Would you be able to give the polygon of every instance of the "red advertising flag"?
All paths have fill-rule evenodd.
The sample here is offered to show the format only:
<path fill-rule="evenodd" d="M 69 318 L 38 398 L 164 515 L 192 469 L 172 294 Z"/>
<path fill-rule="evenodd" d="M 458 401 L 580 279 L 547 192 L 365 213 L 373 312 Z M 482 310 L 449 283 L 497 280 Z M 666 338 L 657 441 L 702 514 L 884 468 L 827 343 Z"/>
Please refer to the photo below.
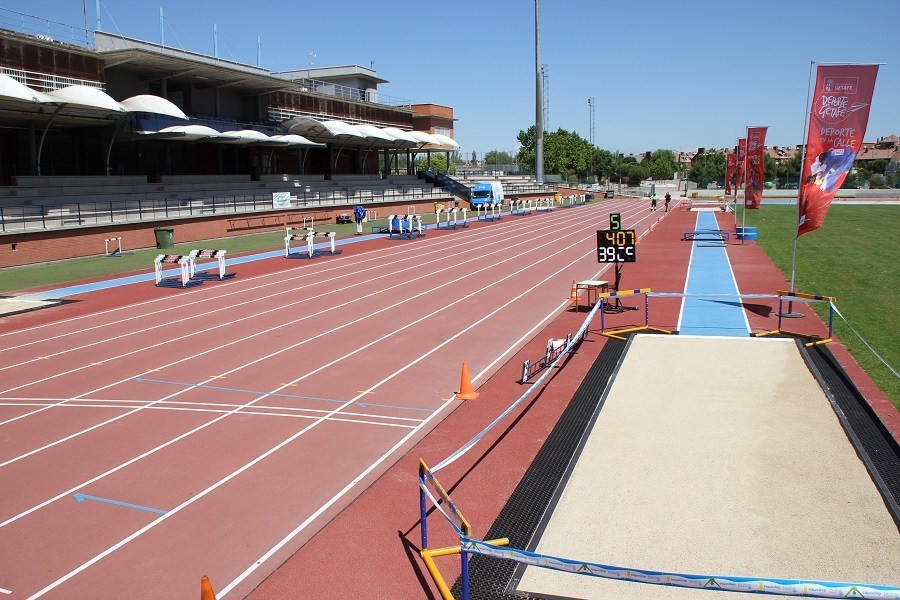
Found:
<path fill-rule="evenodd" d="M 726 167 L 725 190 L 725 195 L 730 195 L 732 192 L 732 181 L 735 176 L 736 170 L 736 153 L 726 153 Z"/>
<path fill-rule="evenodd" d="M 737 172 L 735 184 L 735 195 L 737 194 L 737 190 L 742 186 L 746 165 L 746 138 L 738 138 L 737 159 Z"/>
<path fill-rule="evenodd" d="M 815 230 L 823 223 L 832 199 L 843 183 L 861 147 L 865 133 L 878 69 L 878 65 L 847 65 L 821 66 L 817 67 L 816 85 L 810 112 L 809 130 L 801 179 L 799 199 L 799 215 L 797 236 Z"/>
<path fill-rule="evenodd" d="M 758 209 L 761 203 L 764 183 L 764 164 L 765 142 L 767 127 L 749 127 L 747 131 L 746 152 L 746 181 L 744 203 L 746 209 Z"/>

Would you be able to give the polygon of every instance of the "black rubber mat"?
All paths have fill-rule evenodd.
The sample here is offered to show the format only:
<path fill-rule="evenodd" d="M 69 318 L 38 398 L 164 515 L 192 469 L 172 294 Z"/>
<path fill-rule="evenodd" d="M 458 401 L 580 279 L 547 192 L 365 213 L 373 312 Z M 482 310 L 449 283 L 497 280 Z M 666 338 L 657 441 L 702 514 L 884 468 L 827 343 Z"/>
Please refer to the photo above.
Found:
<path fill-rule="evenodd" d="M 588 431 L 602 406 L 616 370 L 627 347 L 627 343 L 609 339 L 543 446 L 493 524 L 481 539 L 509 538 L 511 547 L 530 549 L 550 515 L 548 509 L 555 505 L 562 488 L 559 484 L 567 478 Z M 848 435 L 865 463 L 900 528 L 897 499 L 900 492 L 900 453 L 897 442 L 877 417 L 858 390 L 825 346 L 805 348 L 801 345 L 801 350 L 807 363 L 827 394 Z M 549 596 L 507 591 L 514 588 L 524 568 L 514 561 L 474 555 L 469 562 L 469 597 L 473 600 L 504 600 L 545 599 Z M 461 582 L 458 578 L 451 589 L 455 598 L 462 598 Z"/>

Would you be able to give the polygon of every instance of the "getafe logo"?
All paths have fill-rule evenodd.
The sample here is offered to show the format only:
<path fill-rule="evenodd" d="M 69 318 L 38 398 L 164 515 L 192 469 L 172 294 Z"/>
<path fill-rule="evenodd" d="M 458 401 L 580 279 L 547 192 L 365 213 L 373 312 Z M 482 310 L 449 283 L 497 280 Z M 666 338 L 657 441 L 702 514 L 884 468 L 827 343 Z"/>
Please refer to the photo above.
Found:
<path fill-rule="evenodd" d="M 830 94 L 855 95 L 858 89 L 858 77 L 831 77 L 826 79 L 824 87 L 824 91 Z"/>

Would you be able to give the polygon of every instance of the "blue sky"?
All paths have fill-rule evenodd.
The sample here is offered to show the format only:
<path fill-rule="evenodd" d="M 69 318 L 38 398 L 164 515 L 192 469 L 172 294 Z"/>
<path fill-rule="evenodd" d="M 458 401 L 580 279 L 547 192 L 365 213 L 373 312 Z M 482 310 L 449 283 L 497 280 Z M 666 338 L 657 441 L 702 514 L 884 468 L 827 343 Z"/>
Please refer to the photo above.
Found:
<path fill-rule="evenodd" d="M 769 125 L 768 145 L 794 145 L 802 142 L 810 62 L 886 62 L 879 72 L 866 140 L 900 133 L 900 48 L 896 35 L 900 14 L 899 0 L 760 0 L 737 2 L 706 0 L 619 2 L 580 0 L 541 1 L 541 62 L 549 65 L 550 109 L 549 130 L 564 128 L 589 138 L 589 97 L 595 97 L 595 141 L 598 147 L 630 153 L 663 148 L 678 150 L 733 145 L 748 125 Z M 262 36 L 262 66 L 274 71 L 307 67 L 309 51 L 317 55 L 313 66 L 373 65 L 379 76 L 391 82 L 379 88 L 388 95 L 454 107 L 457 120 L 455 134 L 463 152 L 516 151 L 516 134 L 535 122 L 534 1 L 500 0 L 399 3 L 345 0 L 336 4 L 322 1 L 266 2 L 138 0 L 102 0 L 101 17 L 103 30 L 159 43 L 159 8 L 165 9 L 167 45 L 212 55 L 214 22 L 220 35 L 219 57 L 255 65 L 257 36 Z M 85 2 L 90 28 L 95 24 L 95 0 L 5 0 L 5 9 L 77 26 L 84 24 Z"/>

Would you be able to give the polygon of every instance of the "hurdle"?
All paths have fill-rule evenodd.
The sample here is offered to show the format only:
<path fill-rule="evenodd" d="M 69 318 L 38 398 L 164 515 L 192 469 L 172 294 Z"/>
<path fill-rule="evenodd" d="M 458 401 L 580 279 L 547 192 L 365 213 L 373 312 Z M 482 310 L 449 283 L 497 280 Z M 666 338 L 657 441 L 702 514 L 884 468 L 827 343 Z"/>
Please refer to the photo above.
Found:
<path fill-rule="evenodd" d="M 476 220 L 481 221 L 493 221 L 502 219 L 501 211 L 502 207 L 501 203 L 486 202 L 476 206 Z"/>
<path fill-rule="evenodd" d="M 163 280 L 163 264 L 178 264 L 180 268 L 181 287 L 186 287 L 190 279 L 190 264 L 191 260 L 188 256 L 180 255 L 166 255 L 160 254 L 154 259 L 155 277 L 155 285 L 160 286 Z"/>
<path fill-rule="evenodd" d="M 550 212 L 553 210 L 554 198 L 550 197 L 551 198 L 539 198 L 535 200 L 536 204 L 536 212 Z"/>
<path fill-rule="evenodd" d="M 529 379 L 552 363 L 558 357 L 565 352 L 565 349 L 570 346 L 572 339 L 572 334 L 568 333 L 565 339 L 549 339 L 546 347 L 545 354 L 536 361 L 525 360 L 523 363 L 522 376 L 519 383 L 527 383 Z"/>
<path fill-rule="evenodd" d="M 467 209 L 454 207 L 447 209 L 438 209 L 435 211 L 436 217 L 436 229 L 456 229 L 460 227 L 464 228 L 468 228 L 467 215 Z M 446 215 L 444 224 L 442 226 L 442 214 Z M 459 212 L 462 212 L 462 220 L 457 219 Z"/>
<path fill-rule="evenodd" d="M 286 235 L 284 239 L 285 245 L 285 258 L 289 258 L 291 254 L 291 242 L 297 240 L 304 240 L 306 243 L 306 252 L 309 258 L 313 258 L 315 255 L 314 241 L 316 237 L 321 237 L 328 238 L 330 242 L 330 254 L 333 255 L 339 254 L 335 247 L 335 240 L 336 232 L 330 231 L 315 231 L 311 228 L 307 228 L 304 233 L 293 234 L 291 228 L 286 228 Z"/>
<path fill-rule="evenodd" d="M 226 276 L 225 269 L 225 260 L 226 250 L 193 249 L 188 255 L 189 267 L 189 277 L 193 279 L 196 275 L 196 261 L 199 259 L 208 259 L 212 258 L 217 259 L 218 265 L 218 276 L 219 280 L 224 280 Z"/>
<path fill-rule="evenodd" d="M 653 327 L 649 325 L 649 294 L 652 288 L 639 288 L 641 289 L 624 290 L 620 290 L 598 294 L 600 305 L 601 327 L 600 334 L 607 337 L 623 341 L 627 341 L 627 337 L 622 337 L 623 334 L 639 331 L 655 331 L 660 333 L 671 334 L 671 331 L 659 328 Z M 645 322 L 643 326 L 627 326 L 607 329 L 605 323 L 605 303 L 610 299 L 618 299 L 622 297 L 634 296 L 641 295 L 644 297 L 644 306 Z"/>
<path fill-rule="evenodd" d="M 107 238 L 104 240 L 105 250 L 105 255 L 108 257 L 116 257 L 120 256 L 124 253 L 123 246 L 122 237 L 115 237 L 113 238 Z M 112 250 L 110 250 L 110 246 L 112 243 L 116 243 Z"/>
<path fill-rule="evenodd" d="M 437 511 L 444 516 L 461 540 L 472 536 L 472 528 L 424 460 L 420 458 L 419 465 L 419 499 L 421 531 L 421 546 L 420 555 L 437 587 L 443 600 L 455 600 L 448 585 L 434 562 L 434 558 L 456 554 L 461 556 L 461 578 L 464 598 L 468 598 L 469 577 L 468 556 L 462 545 L 443 548 L 428 548 L 428 500 L 430 499 Z M 506 537 L 489 541 L 490 545 L 505 546 L 510 542 Z"/>
<path fill-rule="evenodd" d="M 833 324 L 834 308 L 833 304 L 837 299 L 836 297 L 824 296 L 779 290 L 777 292 L 779 300 L 778 323 L 777 329 L 770 331 L 755 334 L 755 337 L 762 337 L 781 334 L 811 340 L 810 342 L 804 344 L 805 347 L 827 344 L 833 341 Z M 794 301 L 807 303 L 818 302 L 827 302 L 829 306 L 828 331 L 828 337 L 824 338 L 811 334 L 806 334 L 782 329 L 783 311 L 783 303 L 786 297 L 790 303 Z"/>
<path fill-rule="evenodd" d="M 533 207 L 533 203 L 531 199 L 516 199 L 510 201 L 510 215 L 519 216 L 530 215 Z"/>
<path fill-rule="evenodd" d="M 701 230 L 684 231 L 682 241 L 718 241 L 725 242 L 729 241 L 730 234 L 728 231 L 715 229 L 705 229 Z"/>
<path fill-rule="evenodd" d="M 584 205 L 584 195 L 568 195 L 560 197 L 560 208 L 570 208 L 575 206 Z"/>
<path fill-rule="evenodd" d="M 422 237 L 425 235 L 422 227 L 422 219 L 420 215 L 410 214 L 405 215 L 399 214 L 395 214 L 388 217 L 388 232 L 390 239 L 408 239 L 412 239 L 415 237 Z"/>

